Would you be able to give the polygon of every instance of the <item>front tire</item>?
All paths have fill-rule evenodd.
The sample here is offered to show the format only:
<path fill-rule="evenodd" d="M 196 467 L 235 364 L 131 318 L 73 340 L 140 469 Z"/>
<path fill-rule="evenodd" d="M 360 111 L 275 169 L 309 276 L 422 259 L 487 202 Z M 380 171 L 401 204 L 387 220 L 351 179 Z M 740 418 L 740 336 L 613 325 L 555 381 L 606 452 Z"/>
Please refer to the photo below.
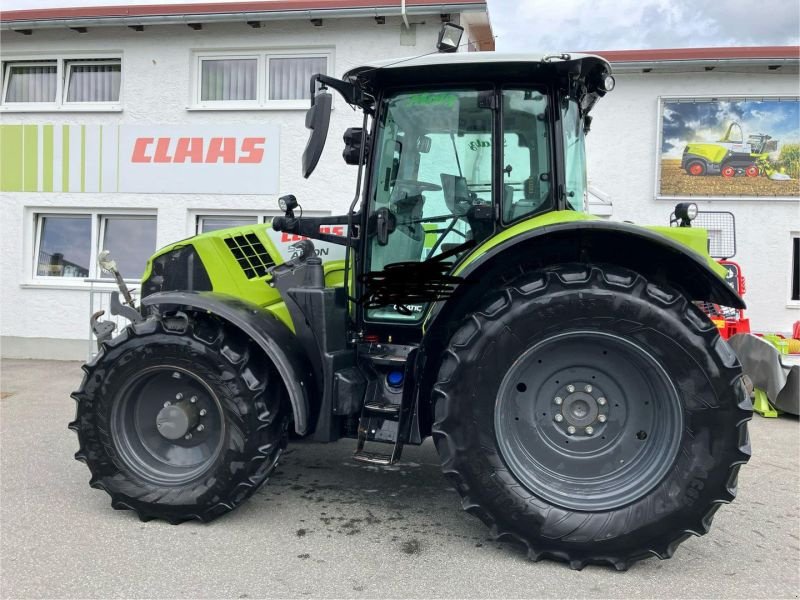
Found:
<path fill-rule="evenodd" d="M 680 294 L 618 267 L 562 266 L 523 276 L 469 317 L 452 336 L 434 387 L 436 419 L 432 433 L 445 470 L 461 494 L 464 508 L 484 520 L 496 538 L 524 542 L 532 559 L 547 557 L 568 561 L 574 569 L 603 562 L 625 570 L 632 562 L 654 555 L 667 559 L 687 536 L 706 534 L 717 507 L 734 499 L 739 466 L 750 458 L 746 423 L 752 413 L 737 359 L 710 321 Z"/>
<path fill-rule="evenodd" d="M 71 395 L 77 402 L 76 418 L 69 427 L 77 432 L 80 447 L 74 458 L 86 463 L 92 474 L 90 485 L 108 492 L 113 508 L 134 510 L 142 520 L 160 518 L 173 523 L 194 519 L 207 522 L 234 509 L 266 481 L 286 445 L 288 422 L 285 388 L 271 363 L 247 336 L 214 317 L 179 313 L 168 317 L 154 316 L 126 328 L 120 335 L 103 345 L 94 359 L 84 367 L 85 375 L 79 389 Z"/>

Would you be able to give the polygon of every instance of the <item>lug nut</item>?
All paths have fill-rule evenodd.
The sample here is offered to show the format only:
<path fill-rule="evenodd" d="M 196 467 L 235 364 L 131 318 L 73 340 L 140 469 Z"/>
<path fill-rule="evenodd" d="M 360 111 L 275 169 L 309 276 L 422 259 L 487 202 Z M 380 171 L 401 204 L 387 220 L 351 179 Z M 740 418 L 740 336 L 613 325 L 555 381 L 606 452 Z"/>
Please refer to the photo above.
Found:
<path fill-rule="evenodd" d="M 205 416 L 207 414 L 207 410 L 206 409 L 202 409 L 199 411 L 199 415 L 201 416 Z"/>
<path fill-rule="evenodd" d="M 203 426 L 205 425 L 201 424 L 196 427 L 197 431 L 203 431 L 205 427 Z"/>
<path fill-rule="evenodd" d="M 601 415 L 598 416 L 598 421 L 602 423 L 606 422 L 607 418 L 606 415 L 601 414 Z"/>
<path fill-rule="evenodd" d="M 192 434 L 191 433 L 187 433 L 184 437 L 184 439 L 188 440 L 192 438 Z"/>
<path fill-rule="evenodd" d="M 567 429 L 568 433 L 571 435 L 575 433 L 576 432 L 576 428 L 573 426 L 569 426 Z"/>
<path fill-rule="evenodd" d="M 573 385 L 568 385 L 567 388 L 568 392 L 572 393 L 573 392 L 575 391 L 575 386 Z"/>
<path fill-rule="evenodd" d="M 563 401 L 564 400 L 560 397 L 556 397 L 555 396 L 554 401 L 556 405 L 561 405 Z"/>
<path fill-rule="evenodd" d="M 604 406 L 606 403 L 606 399 L 603 397 L 601 397 L 597 399 L 597 401 L 600 406 Z"/>
<path fill-rule="evenodd" d="M 588 425 L 585 429 L 585 432 L 587 435 L 591 435 L 595 432 L 594 431 L 593 427 L 589 426 Z"/>
<path fill-rule="evenodd" d="M 559 413 L 557 413 L 556 415 L 555 413 L 554 419 L 556 422 L 560 422 L 563 420 L 563 416 Z"/>
<path fill-rule="evenodd" d="M 190 403 L 195 403 L 197 402 L 197 398 L 196 396 L 192 396 L 190 399 Z"/>
<path fill-rule="evenodd" d="M 181 393 L 177 393 L 175 397 L 176 400 L 181 400 L 183 398 L 183 394 Z"/>
<path fill-rule="evenodd" d="M 166 408 L 167 407 L 171 406 L 171 402 L 170 401 L 166 401 L 163 406 Z"/>
<path fill-rule="evenodd" d="M 586 392 L 591 392 L 593 388 L 592 387 L 591 385 L 586 385 L 584 389 L 585 389 Z"/>

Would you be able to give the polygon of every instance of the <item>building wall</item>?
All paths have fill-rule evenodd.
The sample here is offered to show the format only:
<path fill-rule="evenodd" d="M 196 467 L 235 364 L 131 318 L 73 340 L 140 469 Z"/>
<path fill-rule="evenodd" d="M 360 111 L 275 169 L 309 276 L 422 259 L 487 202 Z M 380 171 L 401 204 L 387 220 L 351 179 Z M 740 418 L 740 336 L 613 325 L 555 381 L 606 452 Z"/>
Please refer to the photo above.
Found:
<path fill-rule="evenodd" d="M 302 110 L 208 111 L 187 110 L 191 98 L 192 52 L 205 49 L 264 48 L 274 50 L 325 48 L 333 50 L 329 73 L 339 77 L 350 68 L 372 61 L 434 52 L 441 21 L 438 14 L 426 19 L 412 18 L 412 31 L 404 30 L 400 18 L 387 18 L 382 26 L 370 18 L 325 20 L 322 28 L 305 21 L 266 22 L 260 30 L 241 24 L 207 24 L 199 32 L 184 26 L 155 26 L 138 33 L 127 28 L 96 28 L 83 35 L 69 30 L 37 30 L 31 37 L 5 32 L 2 43 L 3 60 L 10 60 L 18 53 L 55 57 L 67 52 L 121 51 L 123 56 L 122 113 L 78 112 L 0 113 L 3 124 L 231 124 L 277 123 L 281 129 L 279 194 L 294 193 L 306 210 L 338 212 L 346 210 L 354 191 L 356 168 L 343 164 L 341 136 L 347 127 L 361 125 L 360 117 L 335 96 L 328 146 L 312 178 L 301 178 L 300 160 L 308 132 L 304 127 L 305 106 Z M 276 210 L 276 195 L 25 193 L 1 193 L 0 198 L 0 251 L 2 255 L 0 301 L 0 350 L 4 356 L 84 359 L 88 345 L 89 296 L 86 284 L 35 280 L 31 277 L 34 240 L 32 210 L 56 208 L 154 210 L 158 216 L 157 244 L 161 246 L 194 234 L 194 213 Z"/>
<path fill-rule="evenodd" d="M 748 95 L 756 98 L 768 95 L 798 95 L 797 73 L 780 74 L 766 70 L 759 72 L 645 73 L 616 75 L 617 83 L 615 90 L 600 101 L 593 111 L 594 118 L 587 142 L 590 183 L 609 195 L 613 204 L 613 220 L 629 220 L 637 223 L 666 225 L 676 200 L 655 200 L 657 170 L 659 96 L 721 96 Z M 753 330 L 790 332 L 793 322 L 800 320 L 800 305 L 790 306 L 790 234 L 800 232 L 800 203 L 796 200 L 708 200 L 698 199 L 699 210 L 732 211 L 736 217 L 737 253 L 734 260 L 739 262 L 746 278 L 748 314 Z"/>

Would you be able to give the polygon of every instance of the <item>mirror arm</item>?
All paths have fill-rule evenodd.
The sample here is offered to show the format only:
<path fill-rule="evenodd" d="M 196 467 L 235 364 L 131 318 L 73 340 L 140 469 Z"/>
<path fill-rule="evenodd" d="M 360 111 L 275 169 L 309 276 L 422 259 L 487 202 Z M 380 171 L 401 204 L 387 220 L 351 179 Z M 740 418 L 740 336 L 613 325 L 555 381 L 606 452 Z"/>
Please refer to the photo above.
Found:
<path fill-rule="evenodd" d="M 355 246 L 359 238 L 356 224 L 354 224 L 354 235 L 339 235 L 320 232 L 320 227 L 324 225 L 340 225 L 348 223 L 348 215 L 334 215 L 322 217 L 306 217 L 290 219 L 283 217 L 277 217 L 273 219 L 272 224 L 274 230 L 303 236 L 308 238 L 315 239 L 338 245 Z M 360 220 L 360 214 L 353 215 L 356 220 Z"/>
<path fill-rule="evenodd" d="M 369 98 L 363 94 L 360 88 L 352 84 L 339 79 L 322 74 L 316 74 L 311 79 L 310 85 L 311 97 L 311 105 L 314 106 L 314 97 L 316 93 L 316 82 L 318 82 L 324 87 L 330 87 L 337 91 L 344 99 L 348 104 L 358 106 L 365 109 L 372 105 Z"/>

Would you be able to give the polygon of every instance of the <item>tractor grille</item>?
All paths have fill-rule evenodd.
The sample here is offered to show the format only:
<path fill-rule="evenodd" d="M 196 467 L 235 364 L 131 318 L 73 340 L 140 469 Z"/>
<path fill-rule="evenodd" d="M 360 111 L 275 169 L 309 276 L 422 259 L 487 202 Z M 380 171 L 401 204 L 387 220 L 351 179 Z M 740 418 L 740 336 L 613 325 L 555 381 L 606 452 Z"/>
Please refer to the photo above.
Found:
<path fill-rule="evenodd" d="M 248 279 L 266 276 L 267 270 L 275 264 L 264 246 L 255 234 L 251 233 L 240 234 L 225 239 L 226 244 L 242 269 Z"/>

